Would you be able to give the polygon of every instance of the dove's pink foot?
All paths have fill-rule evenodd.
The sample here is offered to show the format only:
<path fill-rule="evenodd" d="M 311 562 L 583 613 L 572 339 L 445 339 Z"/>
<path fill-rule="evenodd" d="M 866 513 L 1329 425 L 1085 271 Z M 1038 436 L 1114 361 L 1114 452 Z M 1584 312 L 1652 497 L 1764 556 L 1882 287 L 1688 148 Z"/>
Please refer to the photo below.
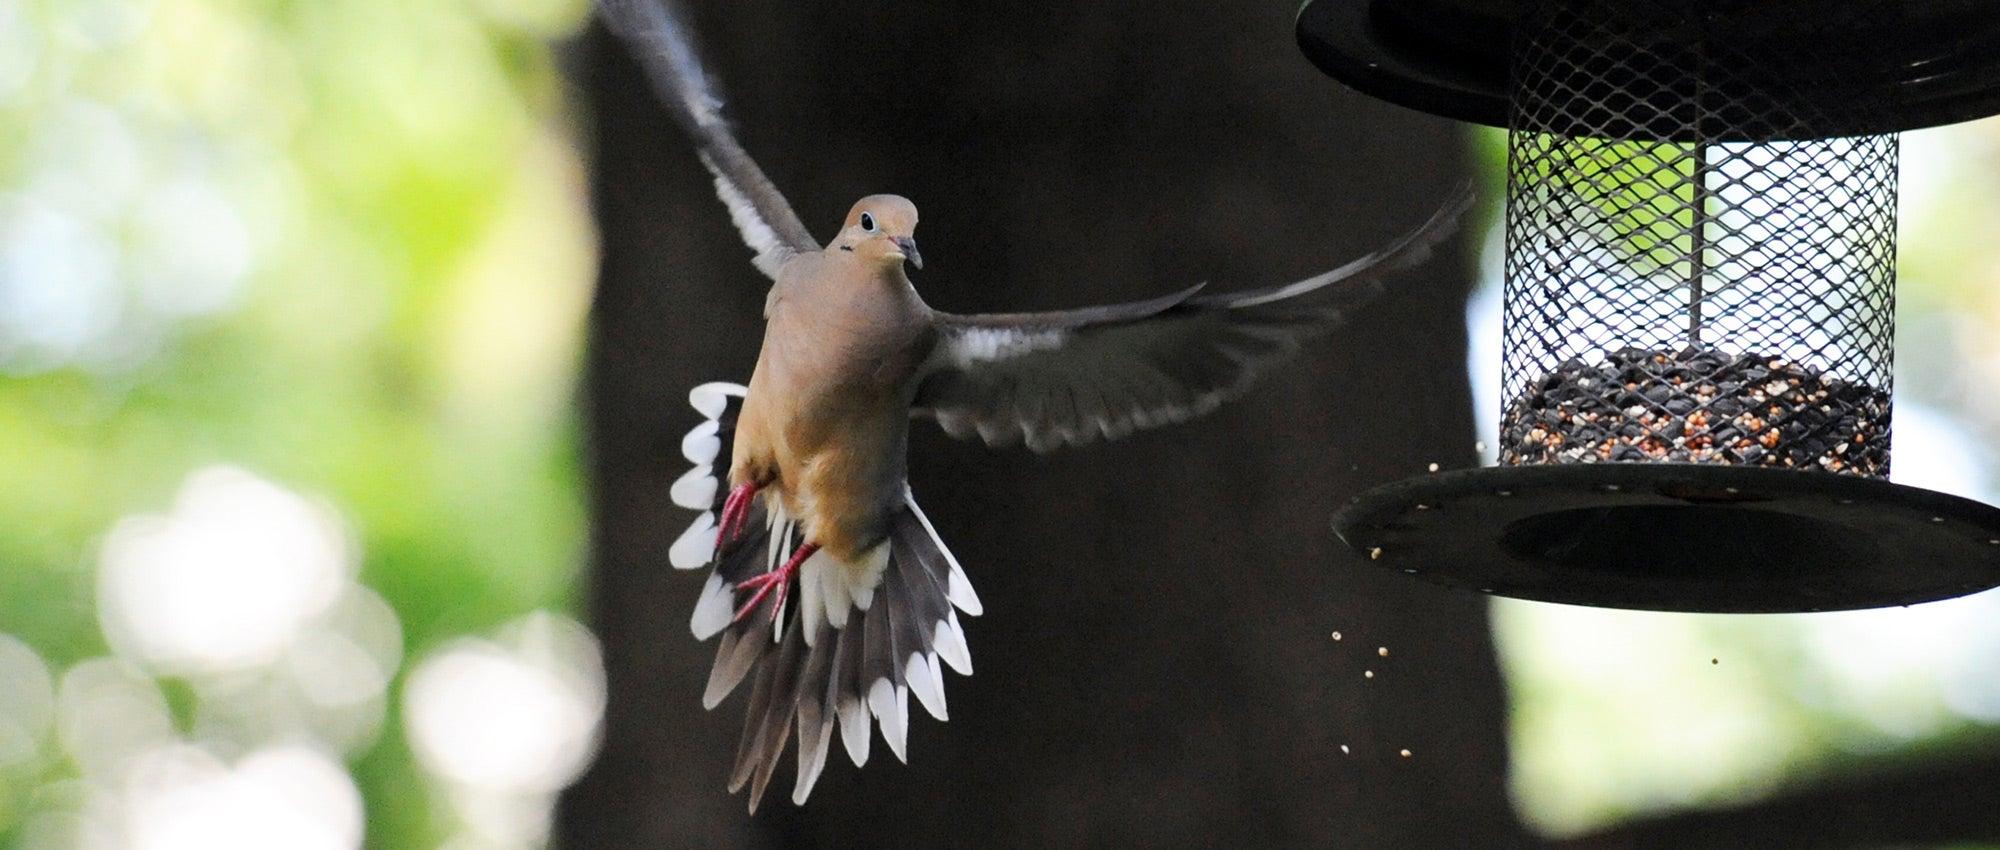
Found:
<path fill-rule="evenodd" d="M 793 577 L 802 563 L 820 548 L 817 543 L 805 543 L 780 568 L 745 580 L 737 585 L 738 590 L 755 590 L 754 594 L 735 614 L 732 622 L 744 620 L 774 589 L 776 594 L 771 616 L 775 621 L 783 607 Z"/>
<path fill-rule="evenodd" d="M 726 497 L 722 511 L 716 545 L 718 550 L 741 535 L 746 525 L 754 498 L 760 487 L 752 483 L 744 483 L 733 488 Z"/>

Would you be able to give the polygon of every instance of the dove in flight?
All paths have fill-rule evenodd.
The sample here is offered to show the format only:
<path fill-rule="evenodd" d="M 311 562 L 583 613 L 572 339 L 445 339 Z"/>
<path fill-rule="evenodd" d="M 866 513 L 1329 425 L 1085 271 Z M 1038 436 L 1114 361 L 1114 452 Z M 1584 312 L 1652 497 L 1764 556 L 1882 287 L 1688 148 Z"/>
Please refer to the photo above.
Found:
<path fill-rule="evenodd" d="M 1255 380 L 1382 290 L 1381 275 L 1415 266 L 1452 233 L 1471 200 L 1464 191 L 1423 225 L 1382 250 L 1290 285 L 1219 295 L 1192 286 L 1151 300 L 1054 312 L 956 316 L 927 307 L 904 270 L 923 265 L 914 236 L 920 218 L 912 201 L 887 193 L 858 200 L 824 246 L 812 237 L 784 198 L 732 136 L 687 32 L 673 11 L 656 0 L 599 0 L 604 19 L 634 50 L 661 98 L 687 133 L 760 271 L 771 279 L 761 353 L 747 387 L 715 382 L 692 389 L 689 402 L 705 419 L 681 443 L 692 469 L 671 487 L 675 504 L 702 512 L 670 548 L 673 567 L 711 569 L 690 623 L 698 640 L 722 635 L 702 702 L 711 709 L 751 678 L 745 721 L 729 789 L 748 789 L 753 814 L 795 728 L 798 739 L 793 801 L 803 804 L 824 768 L 835 729 L 853 763 L 865 763 L 875 725 L 896 757 L 904 760 L 910 695 L 938 720 L 946 719 L 942 667 L 970 676 L 971 659 L 957 614 L 978 615 L 982 607 L 965 573 L 916 503 L 905 480 L 910 421 L 931 418 L 952 435 L 1043 452 L 1188 420 L 1243 394 Z"/>

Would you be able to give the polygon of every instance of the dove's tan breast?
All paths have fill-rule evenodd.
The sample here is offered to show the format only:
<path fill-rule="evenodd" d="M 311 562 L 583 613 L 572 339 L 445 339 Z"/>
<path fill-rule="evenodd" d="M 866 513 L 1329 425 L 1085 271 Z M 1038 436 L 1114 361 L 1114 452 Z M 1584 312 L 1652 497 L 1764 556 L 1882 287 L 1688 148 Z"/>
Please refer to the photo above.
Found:
<path fill-rule="evenodd" d="M 908 289 L 907 281 L 848 280 L 838 262 L 786 269 L 771 300 L 764 344 L 738 423 L 731 474 L 732 484 L 756 482 L 774 490 L 790 514 L 802 521 L 806 538 L 843 562 L 854 562 L 887 535 L 891 513 L 903 500 L 910 380 L 928 351 L 930 328 L 912 291 L 905 302 L 893 285 Z M 793 280 L 793 272 L 818 272 L 816 276 Z"/>

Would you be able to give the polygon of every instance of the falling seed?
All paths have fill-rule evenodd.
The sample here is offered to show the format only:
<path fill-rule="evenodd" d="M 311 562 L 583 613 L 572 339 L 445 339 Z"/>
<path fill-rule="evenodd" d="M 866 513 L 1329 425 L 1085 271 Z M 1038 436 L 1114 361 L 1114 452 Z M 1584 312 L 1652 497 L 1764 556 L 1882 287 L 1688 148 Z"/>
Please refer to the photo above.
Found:
<path fill-rule="evenodd" d="M 1401 757 L 1408 758 L 1412 756 L 1411 750 L 1407 749 L 1402 749 L 1399 753 Z"/>
<path fill-rule="evenodd" d="M 1385 647 L 1378 647 L 1378 655 L 1385 658 L 1389 656 L 1389 650 Z"/>
<path fill-rule="evenodd" d="M 1375 674 L 1372 670 L 1365 670 L 1364 673 L 1364 677 L 1369 679 L 1373 678 Z"/>
<path fill-rule="evenodd" d="M 1339 748 L 1343 754 L 1348 754 L 1351 752 L 1348 745 L 1342 744 Z"/>
<path fill-rule="evenodd" d="M 1331 639 L 1335 641 L 1339 641 L 1343 638 L 1341 632 L 1337 631 L 1333 631 L 1331 634 Z"/>
<path fill-rule="evenodd" d="M 1719 658 L 1711 658 L 1711 665 L 1719 665 Z"/>
<path fill-rule="evenodd" d="M 1439 471 L 1440 466 L 1437 462 L 1428 463 L 1428 471 L 1434 473 Z"/>
<path fill-rule="evenodd" d="M 1382 551 L 1382 547 L 1372 547 L 1369 551 L 1370 560 L 1377 560 L 1381 557 Z"/>

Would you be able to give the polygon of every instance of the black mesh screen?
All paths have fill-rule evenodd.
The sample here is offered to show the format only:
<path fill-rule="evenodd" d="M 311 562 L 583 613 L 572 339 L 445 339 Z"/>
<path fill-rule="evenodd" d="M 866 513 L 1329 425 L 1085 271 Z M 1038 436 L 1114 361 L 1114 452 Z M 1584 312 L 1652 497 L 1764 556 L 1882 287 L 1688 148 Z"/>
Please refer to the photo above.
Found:
<path fill-rule="evenodd" d="M 1889 465 L 1897 147 L 1894 135 L 1812 139 L 1806 129 L 1829 121 L 1826 100 L 1791 96 L 1788 87 L 1810 80 L 1783 51 L 1759 52 L 1727 12 L 1735 6 L 1768 10 L 1771 4 L 1531 0 L 1515 36 L 1508 167 L 1502 463 L 1653 461 L 1748 464 L 1885 476 Z M 1818 26 L 1802 12 L 1783 26 Z M 1816 56 L 1816 74 L 1826 75 L 1827 56 Z"/>

